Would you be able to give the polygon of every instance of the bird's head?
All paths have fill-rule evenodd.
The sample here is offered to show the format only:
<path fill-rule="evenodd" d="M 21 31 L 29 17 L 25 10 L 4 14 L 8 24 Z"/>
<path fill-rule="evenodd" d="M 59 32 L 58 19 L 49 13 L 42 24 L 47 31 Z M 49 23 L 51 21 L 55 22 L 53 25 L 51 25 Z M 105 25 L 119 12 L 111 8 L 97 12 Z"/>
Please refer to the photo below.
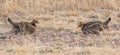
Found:
<path fill-rule="evenodd" d="M 39 23 L 39 21 L 36 17 L 35 19 L 33 19 L 34 24 L 35 23 Z"/>
<path fill-rule="evenodd" d="M 83 22 L 79 22 L 78 27 L 84 26 L 83 25 L 84 23 Z"/>

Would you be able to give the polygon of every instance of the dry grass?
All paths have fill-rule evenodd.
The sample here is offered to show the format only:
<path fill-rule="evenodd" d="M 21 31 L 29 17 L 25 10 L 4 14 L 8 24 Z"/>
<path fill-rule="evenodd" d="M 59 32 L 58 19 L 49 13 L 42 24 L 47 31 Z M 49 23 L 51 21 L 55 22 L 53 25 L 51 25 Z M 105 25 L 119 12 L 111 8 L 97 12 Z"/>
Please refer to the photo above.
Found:
<path fill-rule="evenodd" d="M 0 40 L 0 55 L 120 55 L 120 10 L 120 0 L 76 0 L 0 0 L 0 38 L 3 38 L 1 39 Z M 34 18 L 39 18 L 40 23 L 38 24 L 37 25 L 38 29 L 36 33 L 33 35 L 16 35 L 7 33 L 5 32 L 9 32 L 11 28 L 11 26 L 7 21 L 7 17 L 12 17 L 14 21 L 18 22 L 21 21 L 29 21 L 29 22 Z M 85 22 L 93 21 L 97 20 L 104 21 L 109 17 L 113 18 L 109 25 L 110 26 L 109 30 L 102 31 L 100 35 L 83 35 L 79 27 L 78 29 L 77 26 L 80 21 Z M 3 37 L 8 37 L 6 38 Z"/>

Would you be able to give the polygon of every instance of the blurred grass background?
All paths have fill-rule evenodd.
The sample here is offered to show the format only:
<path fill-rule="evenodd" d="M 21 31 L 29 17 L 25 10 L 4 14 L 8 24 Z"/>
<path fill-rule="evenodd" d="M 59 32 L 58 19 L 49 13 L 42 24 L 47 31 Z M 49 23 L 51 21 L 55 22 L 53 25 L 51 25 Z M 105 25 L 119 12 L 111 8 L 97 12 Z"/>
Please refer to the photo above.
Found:
<path fill-rule="evenodd" d="M 10 39 L 2 40 L 0 38 L 0 55 L 120 55 L 120 12 L 120 0 L 0 0 L 0 33 L 8 32 L 11 28 L 9 25 L 9 23 L 7 21 L 7 17 L 11 17 L 13 21 L 17 22 L 24 21 L 30 21 L 35 18 L 39 18 L 40 23 L 38 25 L 37 23 L 38 31 L 36 34 L 36 36 L 32 35 L 34 36 L 29 35 L 25 36 L 10 35 L 6 35 L 6 34 L 3 36 L 7 36 L 11 37 Z M 80 28 L 77 28 L 77 26 L 80 21 L 85 22 L 100 20 L 98 21 L 104 21 L 108 19 L 108 17 L 111 17 L 112 19 L 109 26 L 110 26 L 109 30 L 105 31 L 100 35 L 99 36 L 95 35 L 91 35 L 87 37 L 82 34 Z"/>

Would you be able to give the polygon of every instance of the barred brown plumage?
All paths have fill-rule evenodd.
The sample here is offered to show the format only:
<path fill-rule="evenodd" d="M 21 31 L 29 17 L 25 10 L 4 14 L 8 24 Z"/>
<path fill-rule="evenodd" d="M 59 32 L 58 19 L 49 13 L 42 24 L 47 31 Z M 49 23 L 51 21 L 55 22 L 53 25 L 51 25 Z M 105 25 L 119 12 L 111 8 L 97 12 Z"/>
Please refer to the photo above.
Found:
<path fill-rule="evenodd" d="M 30 23 L 28 22 L 22 22 L 24 21 L 20 22 L 14 22 L 9 18 L 8 17 L 8 21 L 12 24 L 14 32 L 17 34 L 19 33 L 22 34 L 31 34 L 35 32 L 36 30 L 36 23 L 39 23 L 37 19 L 35 19 L 31 22 Z"/>
<path fill-rule="evenodd" d="M 78 27 L 81 27 L 82 32 L 85 34 L 99 34 L 100 31 L 104 31 L 103 30 L 108 28 L 108 25 L 111 20 L 111 18 L 110 18 L 104 22 L 98 21 L 94 21 L 85 23 L 81 22 L 79 23 Z"/>

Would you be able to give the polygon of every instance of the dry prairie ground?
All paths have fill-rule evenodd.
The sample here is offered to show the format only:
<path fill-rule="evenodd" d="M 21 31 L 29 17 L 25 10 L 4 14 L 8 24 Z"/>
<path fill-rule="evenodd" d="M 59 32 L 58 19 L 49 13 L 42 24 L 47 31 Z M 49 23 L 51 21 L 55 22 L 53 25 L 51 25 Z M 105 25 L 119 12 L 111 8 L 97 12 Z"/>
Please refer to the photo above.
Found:
<path fill-rule="evenodd" d="M 120 55 L 120 0 L 0 0 L 0 55 Z M 13 21 L 18 22 L 22 21 L 26 21 L 30 22 L 33 18 L 38 18 L 40 23 L 38 24 L 37 25 L 37 31 L 35 34 L 31 35 L 16 35 L 7 33 L 8 31 L 9 33 L 12 27 L 7 21 L 8 16 L 9 17 L 11 17 Z M 111 16 L 112 20 L 109 25 L 110 28 L 100 33 L 100 35 L 83 35 L 79 27 L 78 29 L 77 26 L 80 21 L 85 22 L 93 21 L 97 20 L 104 21 L 108 19 L 109 16 L 110 18 Z"/>

